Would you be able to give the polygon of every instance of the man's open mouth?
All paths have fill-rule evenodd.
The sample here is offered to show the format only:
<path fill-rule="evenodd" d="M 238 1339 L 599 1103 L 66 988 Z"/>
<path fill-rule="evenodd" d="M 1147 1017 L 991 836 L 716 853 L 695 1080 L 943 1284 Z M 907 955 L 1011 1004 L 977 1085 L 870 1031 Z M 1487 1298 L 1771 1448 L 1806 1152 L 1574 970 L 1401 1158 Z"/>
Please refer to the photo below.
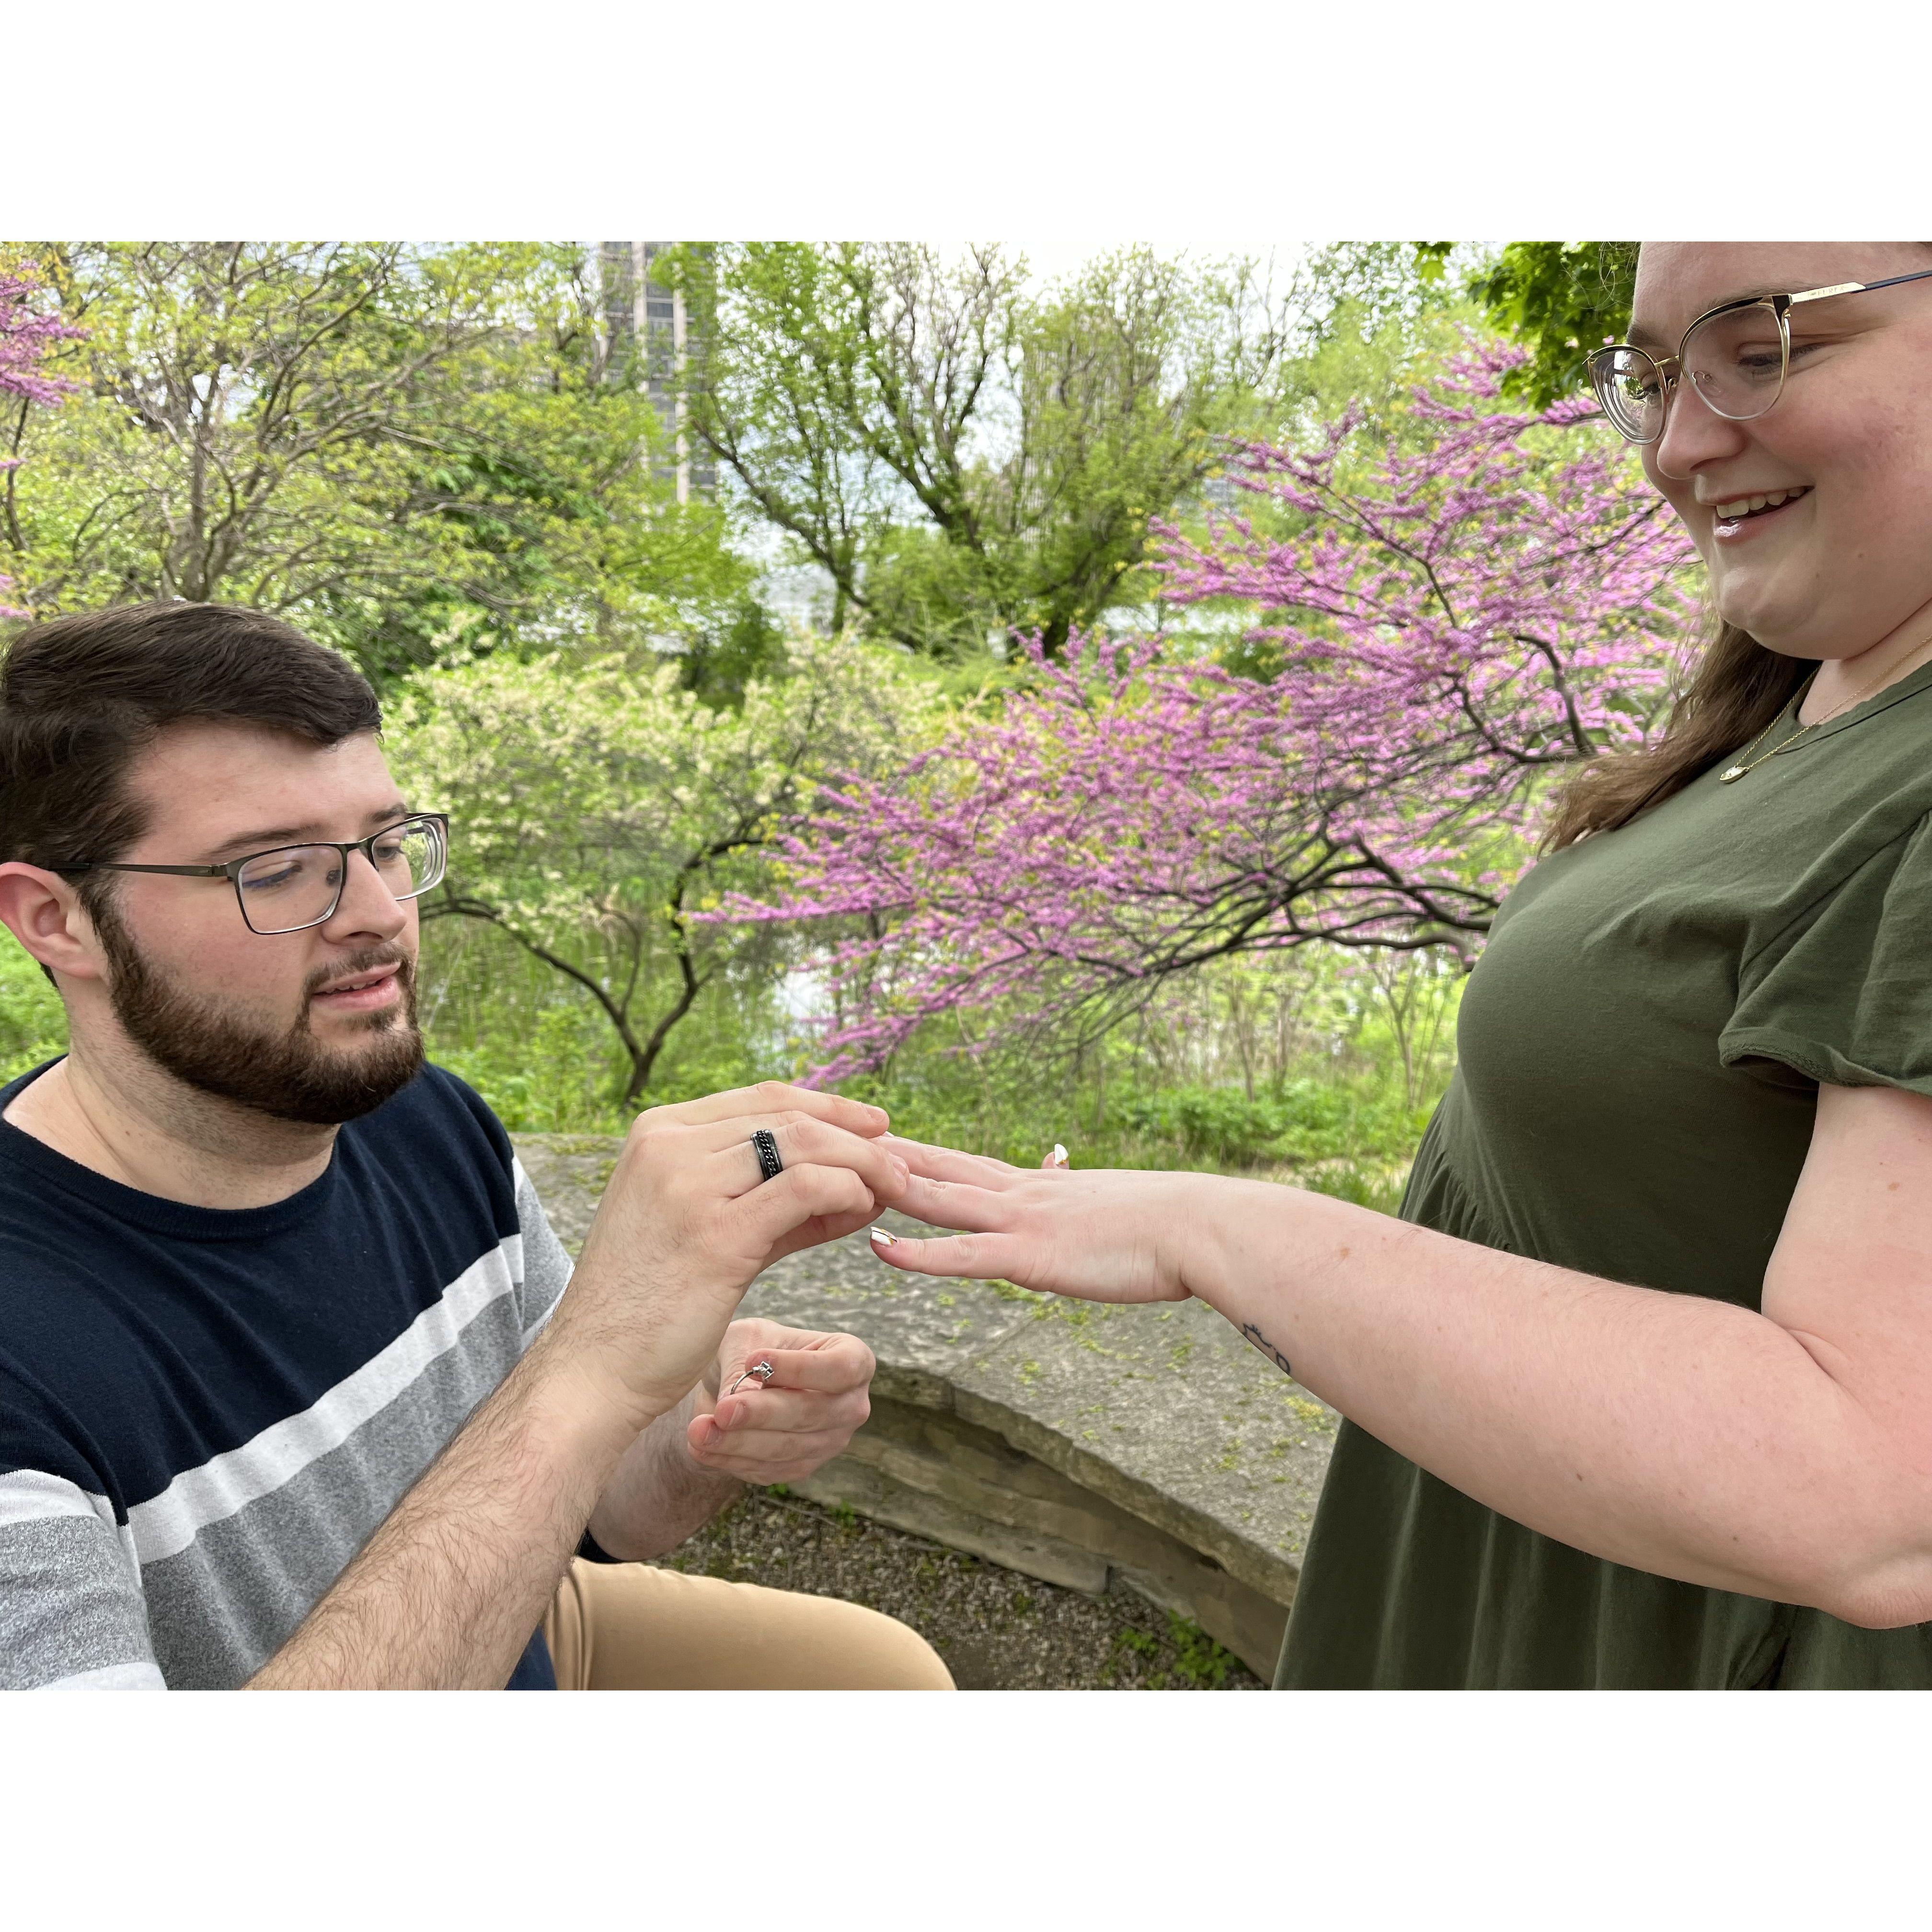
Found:
<path fill-rule="evenodd" d="M 365 993 L 382 986 L 396 976 L 400 969 L 398 964 L 392 963 L 358 975 L 352 976 L 317 988 L 313 998 L 337 998 Z"/>

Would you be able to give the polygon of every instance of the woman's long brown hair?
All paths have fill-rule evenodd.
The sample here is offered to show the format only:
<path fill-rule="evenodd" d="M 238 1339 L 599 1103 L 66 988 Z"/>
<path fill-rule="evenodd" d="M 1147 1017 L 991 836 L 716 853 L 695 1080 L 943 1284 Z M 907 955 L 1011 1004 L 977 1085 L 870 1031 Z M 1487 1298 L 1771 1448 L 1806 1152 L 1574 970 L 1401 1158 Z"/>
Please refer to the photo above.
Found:
<path fill-rule="evenodd" d="M 1558 850 L 1588 833 L 1613 830 L 1684 788 L 1711 766 L 1768 730 L 1816 665 L 1809 660 L 1787 657 L 1765 649 L 1737 626 L 1717 622 L 1690 676 L 1671 707 L 1663 737 L 1641 752 L 1594 758 L 1558 794 L 1541 848 L 1545 854 Z"/>

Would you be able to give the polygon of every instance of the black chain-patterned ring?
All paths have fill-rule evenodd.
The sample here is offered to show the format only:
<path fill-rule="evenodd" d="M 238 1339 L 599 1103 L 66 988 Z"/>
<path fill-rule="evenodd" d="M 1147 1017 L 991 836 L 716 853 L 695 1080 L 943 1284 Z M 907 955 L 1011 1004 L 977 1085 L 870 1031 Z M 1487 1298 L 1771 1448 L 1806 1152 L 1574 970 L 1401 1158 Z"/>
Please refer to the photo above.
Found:
<path fill-rule="evenodd" d="M 768 1130 L 756 1130 L 750 1137 L 761 1169 L 761 1180 L 768 1181 L 778 1177 L 784 1170 L 775 1137 Z"/>

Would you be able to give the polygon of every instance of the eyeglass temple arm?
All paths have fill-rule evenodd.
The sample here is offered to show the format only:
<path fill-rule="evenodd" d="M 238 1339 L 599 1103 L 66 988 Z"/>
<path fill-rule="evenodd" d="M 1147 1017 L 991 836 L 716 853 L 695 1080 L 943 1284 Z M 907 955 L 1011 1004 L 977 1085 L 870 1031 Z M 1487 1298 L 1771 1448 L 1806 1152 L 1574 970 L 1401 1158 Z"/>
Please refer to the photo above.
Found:
<path fill-rule="evenodd" d="M 76 862 L 47 868 L 64 873 L 75 873 L 94 870 L 118 870 L 140 873 L 188 877 L 233 878 L 236 870 L 250 858 L 264 855 L 257 854 L 221 866 L 172 866 L 112 862 Z M 369 844 L 396 826 L 392 826 L 370 835 L 364 841 L 346 842 L 316 841 L 309 843 L 332 845 L 346 855 L 350 850 L 366 850 Z M 447 816 L 439 813 L 421 813 L 397 822 L 400 825 L 419 818 L 430 820 L 436 825 L 440 836 L 447 838 Z M 295 848 L 275 848 L 271 850 Z"/>
<path fill-rule="evenodd" d="M 1892 286 L 1932 278 L 1932 269 L 1886 278 L 1867 284 L 1852 283 L 1834 285 L 1792 294 L 1788 299 L 1790 305 L 1855 292 L 1868 292 Z"/>
<path fill-rule="evenodd" d="M 82 862 L 48 868 L 62 873 L 76 873 L 96 870 L 118 870 L 131 872 L 193 877 L 224 878 L 231 876 L 228 866 L 171 866 L 110 862 Z"/>

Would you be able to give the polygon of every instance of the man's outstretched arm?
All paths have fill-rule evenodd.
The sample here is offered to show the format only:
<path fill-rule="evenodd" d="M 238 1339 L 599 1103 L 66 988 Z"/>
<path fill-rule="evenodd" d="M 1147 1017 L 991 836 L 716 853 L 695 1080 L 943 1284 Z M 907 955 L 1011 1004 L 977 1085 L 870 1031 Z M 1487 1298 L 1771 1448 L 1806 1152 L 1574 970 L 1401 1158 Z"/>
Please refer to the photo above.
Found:
<path fill-rule="evenodd" d="M 836 1096 L 770 1084 L 640 1115 L 598 1208 L 571 1286 L 544 1333 L 401 1502 L 249 1688 L 502 1688 L 537 1626 L 601 1492 L 641 1432 L 677 1407 L 714 1358 L 745 1287 L 782 1255 L 860 1228 L 907 1186 L 905 1168 L 883 1141 L 884 1112 Z M 763 1182 L 748 1137 L 754 1125 L 773 1130 L 785 1167 L 776 1179 Z"/>

